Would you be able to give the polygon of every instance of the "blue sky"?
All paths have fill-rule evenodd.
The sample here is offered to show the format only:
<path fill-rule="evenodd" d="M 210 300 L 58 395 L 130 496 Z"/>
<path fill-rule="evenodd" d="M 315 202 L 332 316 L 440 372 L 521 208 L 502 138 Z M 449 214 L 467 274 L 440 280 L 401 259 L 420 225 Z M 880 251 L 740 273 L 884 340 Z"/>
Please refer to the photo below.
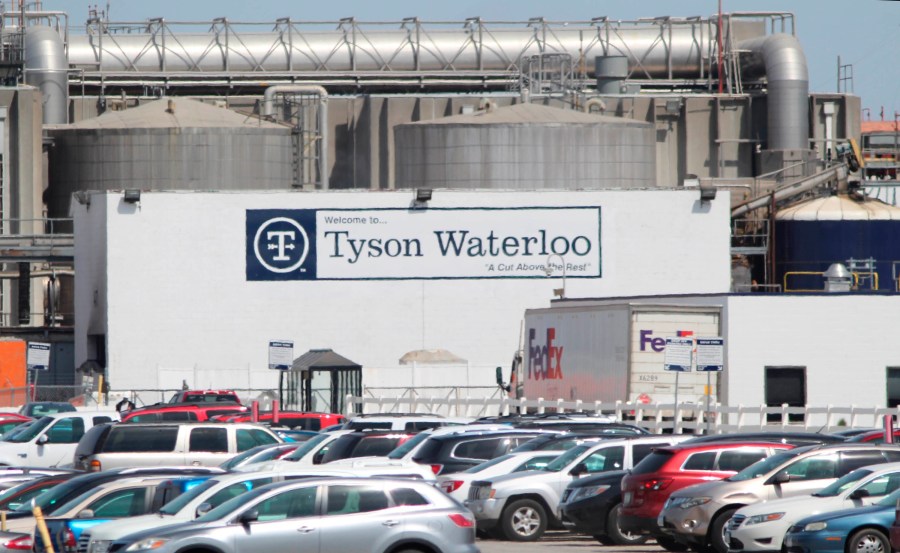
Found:
<path fill-rule="evenodd" d="M 560 0 L 553 2 L 530 0 L 441 0 L 382 0 L 282 1 L 270 0 L 110 0 L 111 19 L 137 21 L 161 16 L 169 20 L 203 21 L 222 16 L 237 21 L 272 21 L 279 17 L 307 20 L 333 20 L 352 16 L 361 21 L 391 21 L 412 16 L 427 20 L 458 20 L 478 16 L 486 20 L 516 21 L 541 16 L 553 21 L 584 20 L 606 15 L 612 19 L 636 19 L 641 17 L 710 15 L 717 11 L 717 0 L 631 0 L 627 2 L 603 0 Z M 843 64 L 852 64 L 853 78 L 852 92 L 862 97 L 862 107 L 871 109 L 871 119 L 879 119 L 882 106 L 885 119 L 893 119 L 900 106 L 900 1 L 863 0 L 723 0 L 723 12 L 790 12 L 796 15 L 797 34 L 807 57 L 810 73 L 810 89 L 814 92 L 833 92 L 837 90 L 838 56 Z M 44 8 L 68 11 L 73 25 L 82 25 L 90 5 L 106 6 L 104 0 L 44 0 Z"/>

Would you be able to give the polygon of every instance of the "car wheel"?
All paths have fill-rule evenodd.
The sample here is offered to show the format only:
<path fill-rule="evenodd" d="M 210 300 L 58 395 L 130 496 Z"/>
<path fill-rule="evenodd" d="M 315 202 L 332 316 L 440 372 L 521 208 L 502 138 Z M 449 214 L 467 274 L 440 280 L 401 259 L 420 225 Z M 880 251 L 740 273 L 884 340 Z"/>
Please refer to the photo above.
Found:
<path fill-rule="evenodd" d="M 873 528 L 866 528 L 853 534 L 847 542 L 847 549 L 848 553 L 890 553 L 891 547 L 888 537 L 882 532 Z"/>
<path fill-rule="evenodd" d="M 527 499 L 522 499 L 513 502 L 503 511 L 501 525 L 504 536 L 510 541 L 534 541 L 540 538 L 547 529 L 547 515 L 541 504 L 533 500 Z"/>
<path fill-rule="evenodd" d="M 657 536 L 656 539 L 657 544 L 664 549 L 672 553 L 685 553 L 690 550 L 686 544 L 683 544 L 670 537 Z"/>
<path fill-rule="evenodd" d="M 725 540 L 724 532 L 727 524 L 738 508 L 728 509 L 720 513 L 713 521 L 710 527 L 709 542 L 711 547 L 718 553 L 727 553 L 729 549 L 728 545 Z"/>
<path fill-rule="evenodd" d="M 633 545 L 640 545 L 647 541 L 647 536 L 640 534 L 633 534 L 622 531 L 619 526 L 619 519 L 623 508 L 621 502 L 612 508 L 607 515 L 606 530 L 607 534 L 615 545 L 620 545 L 624 546 Z"/>

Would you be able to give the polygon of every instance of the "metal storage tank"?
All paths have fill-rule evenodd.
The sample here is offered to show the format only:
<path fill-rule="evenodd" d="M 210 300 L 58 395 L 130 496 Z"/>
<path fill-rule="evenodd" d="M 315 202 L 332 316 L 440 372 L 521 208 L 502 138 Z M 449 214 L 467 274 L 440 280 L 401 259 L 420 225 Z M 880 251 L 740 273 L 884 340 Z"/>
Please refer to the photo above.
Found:
<path fill-rule="evenodd" d="M 395 128 L 396 188 L 505 189 L 566 189 L 643 188 L 656 187 L 656 145 L 653 125 L 643 122 L 525 103 L 439 119 L 399 125 Z"/>
<path fill-rule="evenodd" d="M 68 217 L 72 192 L 83 190 L 208 190 L 289 189 L 293 185 L 291 128 L 186 98 L 163 99 L 121 111 L 109 111 L 98 117 L 69 125 L 47 127 L 53 140 L 50 156 L 50 178 L 47 200 L 49 217 Z"/>
<path fill-rule="evenodd" d="M 798 274 L 804 272 L 823 273 L 834 263 L 844 264 L 859 277 L 859 290 L 873 290 L 877 281 L 877 290 L 884 292 L 896 291 L 894 272 L 900 272 L 900 240 L 895 239 L 900 233 L 900 209 L 875 199 L 858 200 L 843 194 L 808 200 L 782 210 L 776 214 L 774 239 L 777 282 L 785 286 L 785 291 L 802 291 L 823 290 L 824 278 L 816 274 Z M 866 267 L 869 259 L 874 259 L 874 267 Z M 851 260 L 858 260 L 855 267 L 851 266 Z"/>

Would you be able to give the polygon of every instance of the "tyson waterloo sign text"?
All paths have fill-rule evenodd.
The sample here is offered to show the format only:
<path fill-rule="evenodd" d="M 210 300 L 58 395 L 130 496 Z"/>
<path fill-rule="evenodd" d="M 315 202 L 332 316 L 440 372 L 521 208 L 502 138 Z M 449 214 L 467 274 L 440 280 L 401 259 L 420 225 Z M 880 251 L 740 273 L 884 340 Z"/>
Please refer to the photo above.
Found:
<path fill-rule="evenodd" d="M 562 275 L 564 262 L 566 278 L 597 278 L 601 276 L 600 207 L 530 207 L 526 208 L 332 209 L 284 209 L 246 210 L 246 280 L 476 279 L 495 278 L 547 278 L 547 264 L 556 278 Z"/>

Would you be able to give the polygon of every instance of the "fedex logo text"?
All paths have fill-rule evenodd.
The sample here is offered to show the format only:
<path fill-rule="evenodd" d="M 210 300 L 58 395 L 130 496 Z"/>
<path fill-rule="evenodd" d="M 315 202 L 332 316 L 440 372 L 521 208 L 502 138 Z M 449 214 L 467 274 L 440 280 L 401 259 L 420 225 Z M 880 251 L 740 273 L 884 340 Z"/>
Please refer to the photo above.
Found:
<path fill-rule="evenodd" d="M 556 329 L 552 327 L 546 329 L 546 341 L 544 345 L 535 344 L 537 329 L 529 329 L 529 341 L 528 345 L 529 359 L 528 378 L 536 380 L 563 379 L 563 375 L 561 363 L 564 348 L 553 345 L 556 335 Z"/>
<path fill-rule="evenodd" d="M 653 330 L 640 330 L 640 351 L 647 351 L 648 346 L 655 352 L 664 352 L 666 341 L 665 337 L 653 337 Z M 688 331 L 680 330 L 675 334 L 679 337 L 686 337 L 693 336 L 693 331 Z"/>

